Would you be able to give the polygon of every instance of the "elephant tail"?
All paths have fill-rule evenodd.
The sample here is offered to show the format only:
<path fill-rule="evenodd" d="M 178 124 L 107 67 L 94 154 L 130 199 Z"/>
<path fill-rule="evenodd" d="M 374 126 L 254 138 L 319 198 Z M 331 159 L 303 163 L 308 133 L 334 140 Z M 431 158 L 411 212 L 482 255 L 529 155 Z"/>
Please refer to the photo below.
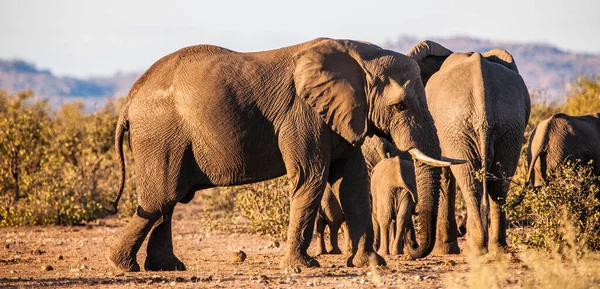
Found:
<path fill-rule="evenodd" d="M 483 230 L 487 232 L 488 224 L 489 204 L 489 200 L 487 188 L 488 161 L 489 154 L 488 147 L 490 138 L 489 137 L 489 129 L 484 129 L 480 134 L 480 150 L 481 166 L 482 174 L 481 178 L 482 188 L 482 197 L 480 207 L 481 223 L 482 221 Z"/>
<path fill-rule="evenodd" d="M 123 192 L 124 188 L 126 171 L 125 166 L 124 154 L 123 149 L 123 139 L 125 131 L 129 131 L 129 122 L 127 118 L 127 107 L 124 107 L 119 117 L 116 128 L 115 135 L 115 148 L 118 154 L 119 160 L 119 164 L 121 176 L 120 180 L 118 193 L 115 199 L 112 203 L 110 214 L 117 214 L 118 210 L 117 206 Z"/>

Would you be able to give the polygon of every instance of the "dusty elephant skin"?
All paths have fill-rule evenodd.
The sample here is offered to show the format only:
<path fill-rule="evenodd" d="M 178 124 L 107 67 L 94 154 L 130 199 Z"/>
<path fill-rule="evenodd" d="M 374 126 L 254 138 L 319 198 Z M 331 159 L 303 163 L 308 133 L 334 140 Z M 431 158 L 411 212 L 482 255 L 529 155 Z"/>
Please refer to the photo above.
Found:
<path fill-rule="evenodd" d="M 442 180 L 442 192 L 440 199 L 437 227 L 437 238 L 434 252 L 438 254 L 460 253 L 457 243 L 457 228 L 454 212 L 456 183 L 461 188 L 467 207 L 467 246 L 477 252 L 502 250 L 506 245 L 506 215 L 502 209 L 509 186 L 509 180 L 514 174 L 518 161 L 525 128 L 530 114 L 530 100 L 527 88 L 518 72 L 516 64 L 509 53 L 500 49 L 494 49 L 482 54 L 476 52 L 464 53 L 455 53 L 434 42 L 424 41 L 412 48 L 407 55 L 417 61 L 421 69 L 421 77 L 426 88 L 427 102 L 436 126 L 442 153 L 449 157 L 469 160 L 466 164 L 443 169 Z M 488 210 L 490 222 L 488 230 Z"/>
<path fill-rule="evenodd" d="M 412 219 L 418 199 L 413 162 L 409 160 L 403 160 L 398 156 L 387 158 L 378 163 L 373 170 L 371 177 L 370 189 L 372 197 L 372 204 L 373 220 L 375 239 L 375 247 L 380 255 L 386 255 L 390 254 L 395 255 L 402 254 L 404 245 L 411 247 L 416 245 L 416 241 L 414 225 Z M 395 220 L 395 227 L 391 224 Z"/>
<path fill-rule="evenodd" d="M 600 114 L 590 114 L 582 116 L 572 116 L 560 113 L 540 122 L 529 137 L 529 143 L 527 152 L 528 170 L 528 183 L 536 187 L 544 186 L 548 175 L 567 161 L 576 162 L 581 165 L 585 165 L 592 161 L 593 170 L 596 175 L 600 175 Z"/>
<path fill-rule="evenodd" d="M 364 158 L 359 148 L 366 135 L 373 132 L 392 140 L 401 149 L 420 155 L 424 162 L 416 162 L 417 183 L 421 198 L 419 211 L 425 218 L 419 247 L 411 252 L 416 257 L 426 256 L 433 249 L 441 169 L 425 164 L 450 165 L 446 162 L 436 161 L 441 155 L 433 120 L 429 114 L 417 63 L 404 55 L 363 42 L 319 38 L 302 44 L 264 52 L 240 53 L 214 46 L 202 45 L 184 48 L 162 58 L 140 77 L 132 87 L 118 120 L 115 145 L 123 164 L 122 140 L 125 131 L 129 129 L 131 148 L 135 157 L 139 208 L 107 254 L 108 260 L 119 269 L 126 271 L 140 271 L 135 256 L 146 236 L 150 234 L 145 270 L 182 270 L 186 268 L 173 252 L 170 215 L 177 202 L 190 202 L 196 190 L 218 186 L 238 185 L 266 180 L 287 174 L 293 184 L 290 195 L 291 205 L 287 252 L 282 261 L 281 266 L 319 266 L 318 262 L 306 253 L 312 236 L 316 214 L 326 183 L 339 187 L 341 206 L 345 213 L 353 250 L 347 262 L 352 266 L 365 266 L 373 250 L 373 239 L 368 190 L 368 178 Z M 385 263 L 382 257 L 376 256 L 379 264 Z M 152 227 L 160 219 L 160 225 Z"/>

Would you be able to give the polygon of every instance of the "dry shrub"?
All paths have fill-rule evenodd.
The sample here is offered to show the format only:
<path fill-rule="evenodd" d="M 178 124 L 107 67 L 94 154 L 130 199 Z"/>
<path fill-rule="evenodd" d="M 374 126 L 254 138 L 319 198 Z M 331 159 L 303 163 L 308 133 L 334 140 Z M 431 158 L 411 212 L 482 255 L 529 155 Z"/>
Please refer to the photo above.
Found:
<path fill-rule="evenodd" d="M 289 221 L 289 213 L 290 209 L 289 198 L 289 193 L 290 185 L 287 177 L 282 177 L 263 182 L 234 187 L 223 188 L 225 191 L 232 190 L 235 196 L 234 209 L 239 212 L 248 219 L 247 228 L 249 232 L 253 233 L 268 234 L 280 238 L 284 238 L 286 234 Z"/>
<path fill-rule="evenodd" d="M 31 91 L 12 94 L 1 91 L 0 99 L 0 226 L 14 226 L 44 224 L 70 225 L 106 216 L 108 210 L 104 207 L 115 196 L 119 177 L 118 163 L 114 154 L 114 130 L 117 119 L 117 109 L 115 104 L 111 103 L 93 113 L 85 113 L 83 103 L 75 101 L 64 105 L 55 112 L 45 101 L 35 100 Z M 129 214 L 134 211 L 127 204 L 135 203 L 135 193 L 128 187 L 124 195 L 125 206 L 120 206 L 121 210 Z M 134 170 L 129 170 L 128 179 L 132 180 Z M 128 164 L 132 163 L 131 156 Z"/>
<path fill-rule="evenodd" d="M 550 174 L 546 186 L 539 188 L 524 188 L 525 197 L 522 206 L 527 207 L 528 218 L 531 219 L 532 228 L 518 228 L 512 231 L 510 235 L 514 243 L 522 243 L 534 248 L 539 248 L 549 252 L 554 252 L 561 254 L 574 248 L 580 255 L 587 249 L 600 250 L 600 219 L 599 178 L 594 174 L 592 166 L 583 166 L 568 162 Z M 565 234 L 565 226 L 570 226 L 572 222 L 573 240 L 569 243 Z"/>

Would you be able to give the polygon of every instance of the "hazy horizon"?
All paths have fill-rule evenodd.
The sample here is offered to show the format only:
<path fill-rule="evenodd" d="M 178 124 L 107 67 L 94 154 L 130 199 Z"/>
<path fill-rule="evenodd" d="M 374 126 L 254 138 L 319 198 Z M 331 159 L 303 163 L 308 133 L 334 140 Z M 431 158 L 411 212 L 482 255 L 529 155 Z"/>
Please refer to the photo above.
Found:
<path fill-rule="evenodd" d="M 0 58 L 7 59 L 17 58 L 34 63 L 39 69 L 47 69 L 58 75 L 81 77 L 111 75 L 117 72 L 143 71 L 161 57 L 182 47 L 203 43 L 218 45 L 238 51 L 259 51 L 295 44 L 321 36 L 364 40 L 381 45 L 405 35 L 419 39 L 463 36 L 502 42 L 537 43 L 554 45 L 563 50 L 596 54 L 600 53 L 600 38 L 594 37 L 600 29 L 600 18 L 595 15 L 600 9 L 600 1 L 581 0 L 569 5 L 562 4 L 560 0 L 540 1 L 506 0 L 499 7 L 497 2 L 484 4 L 474 0 L 444 1 L 429 1 L 424 7 L 422 3 L 389 3 L 385 1 L 360 2 L 355 0 L 338 3 L 310 0 L 299 3 L 283 3 L 272 0 L 245 2 L 216 2 L 174 1 L 167 4 L 157 1 L 78 1 L 70 0 L 52 1 L 34 0 L 16 1 L 0 1 Z"/>

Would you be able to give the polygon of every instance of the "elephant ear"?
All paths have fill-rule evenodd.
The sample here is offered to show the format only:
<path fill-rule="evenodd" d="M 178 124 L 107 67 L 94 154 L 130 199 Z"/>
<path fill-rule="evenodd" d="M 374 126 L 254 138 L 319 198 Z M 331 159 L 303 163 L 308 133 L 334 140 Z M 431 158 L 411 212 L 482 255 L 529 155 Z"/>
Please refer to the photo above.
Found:
<path fill-rule="evenodd" d="M 483 57 L 492 62 L 498 63 L 518 73 L 518 69 L 516 64 L 511 54 L 506 51 L 505 50 L 496 48 L 482 54 Z"/>
<path fill-rule="evenodd" d="M 454 52 L 437 43 L 429 40 L 421 42 L 408 51 L 407 55 L 416 61 L 417 61 L 421 71 L 421 77 L 424 87 L 431 76 L 439 70 L 445 60 L 449 56 Z"/>
<path fill-rule="evenodd" d="M 295 62 L 294 81 L 297 94 L 303 98 L 320 116 L 325 123 L 334 131 L 354 146 L 361 145 L 367 134 L 367 120 L 368 110 L 365 89 L 366 85 L 365 72 L 355 58 L 358 52 L 354 51 L 352 45 L 347 41 L 339 41 L 326 39 L 298 53 L 294 57 Z M 359 47 L 367 44 L 358 43 Z"/>
<path fill-rule="evenodd" d="M 414 167 L 413 162 L 408 160 L 403 160 L 398 157 L 394 157 L 397 158 L 399 163 L 400 179 L 401 186 L 409 191 L 415 204 L 419 203 L 418 202 L 418 197 Z"/>

